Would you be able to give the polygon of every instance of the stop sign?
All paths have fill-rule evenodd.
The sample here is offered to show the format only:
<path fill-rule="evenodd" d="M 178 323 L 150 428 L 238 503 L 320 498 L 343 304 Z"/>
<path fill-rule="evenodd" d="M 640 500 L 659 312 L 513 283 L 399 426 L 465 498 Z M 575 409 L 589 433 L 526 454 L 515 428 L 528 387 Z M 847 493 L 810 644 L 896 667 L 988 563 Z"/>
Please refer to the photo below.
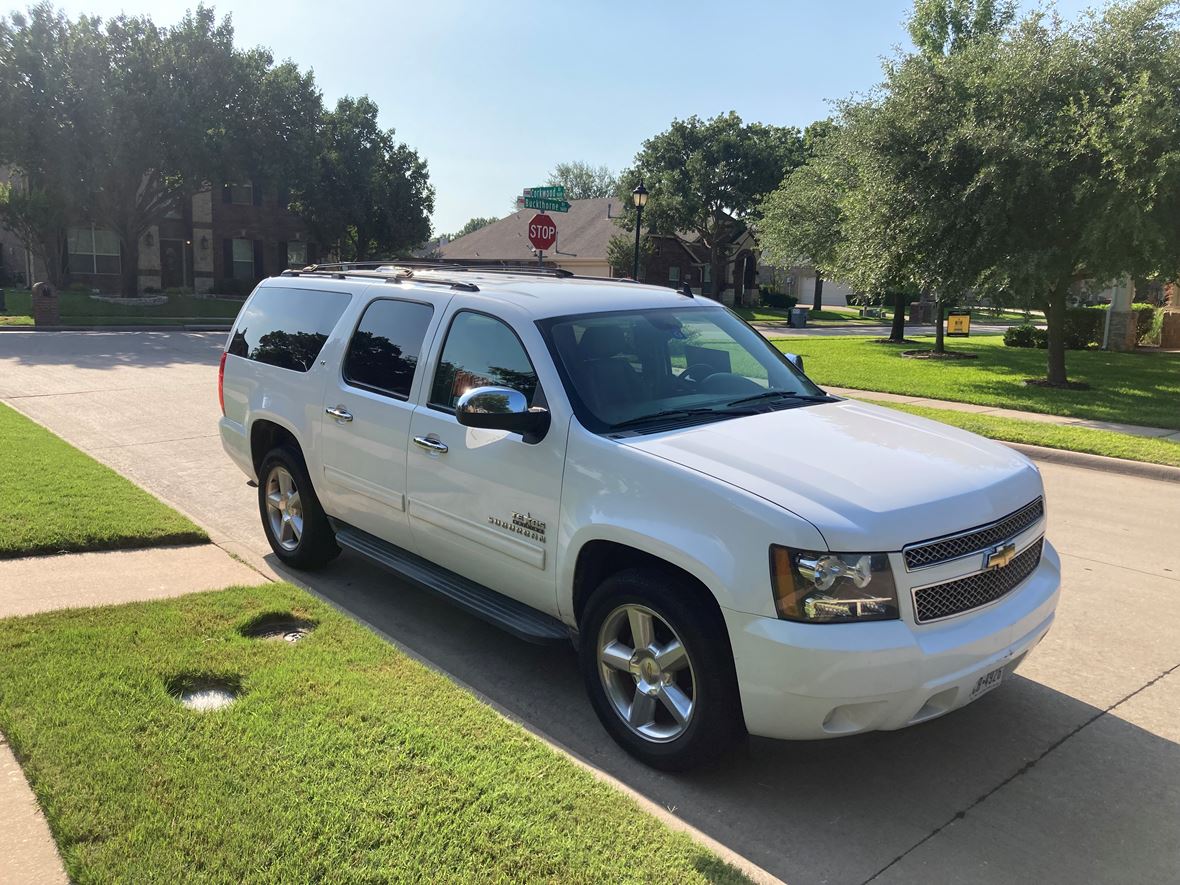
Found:
<path fill-rule="evenodd" d="M 555 244 L 557 231 L 554 221 L 547 215 L 539 213 L 530 220 L 528 228 L 528 238 L 533 247 L 539 251 L 545 251 Z"/>

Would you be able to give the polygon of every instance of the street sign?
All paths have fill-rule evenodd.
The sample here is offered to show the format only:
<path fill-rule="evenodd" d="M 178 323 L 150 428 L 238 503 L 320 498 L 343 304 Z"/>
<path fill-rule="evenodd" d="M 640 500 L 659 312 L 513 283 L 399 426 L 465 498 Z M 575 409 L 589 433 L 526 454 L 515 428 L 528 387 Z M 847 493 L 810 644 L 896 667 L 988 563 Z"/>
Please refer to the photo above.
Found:
<path fill-rule="evenodd" d="M 528 238 L 533 247 L 543 253 L 554 245 L 557 235 L 557 230 L 554 222 L 549 216 L 542 214 L 537 214 L 530 220 L 528 228 Z"/>
<path fill-rule="evenodd" d="M 570 207 L 569 202 L 564 200 L 526 196 L 517 200 L 518 206 L 544 211 L 559 212 L 568 212 Z"/>
<path fill-rule="evenodd" d="M 545 186 L 543 187 L 525 188 L 522 194 L 526 197 L 530 197 L 560 200 L 565 200 L 565 186 Z"/>
<path fill-rule="evenodd" d="M 946 335 L 952 337 L 969 337 L 971 317 L 969 310 L 952 310 L 948 315 L 946 321 Z"/>

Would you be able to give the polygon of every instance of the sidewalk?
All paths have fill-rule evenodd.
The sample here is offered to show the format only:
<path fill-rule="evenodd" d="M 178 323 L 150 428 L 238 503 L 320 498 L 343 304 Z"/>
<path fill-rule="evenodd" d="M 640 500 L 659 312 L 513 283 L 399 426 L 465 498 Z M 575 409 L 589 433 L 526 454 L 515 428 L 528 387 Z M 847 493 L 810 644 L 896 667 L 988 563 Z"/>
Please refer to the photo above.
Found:
<path fill-rule="evenodd" d="M 70 554 L 0 560 L 0 619 L 57 609 L 98 606 L 150 600 L 237 585 L 258 585 L 271 580 L 212 544 L 194 546 Z M 26 885 L 30 883 L 65 883 L 69 881 L 43 813 L 6 739 L 0 734 L 0 853 L 0 885 Z"/>
<path fill-rule="evenodd" d="M 838 387 L 824 385 L 823 389 L 837 396 L 913 405 L 1029 421 L 1116 432 L 1134 436 L 1163 439 L 1180 444 L 1180 430 L 1161 428 L 1077 418 L 951 401 L 945 401 L 921 397 Z"/>

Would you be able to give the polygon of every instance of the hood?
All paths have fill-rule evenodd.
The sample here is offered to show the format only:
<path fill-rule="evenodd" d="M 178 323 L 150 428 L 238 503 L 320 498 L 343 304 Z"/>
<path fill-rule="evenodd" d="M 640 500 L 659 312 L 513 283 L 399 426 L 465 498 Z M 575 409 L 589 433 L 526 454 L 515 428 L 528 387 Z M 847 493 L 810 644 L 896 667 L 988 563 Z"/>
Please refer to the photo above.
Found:
<path fill-rule="evenodd" d="M 1011 513 L 1043 493 L 1040 475 L 1029 459 L 1007 447 L 959 429 L 897 411 L 854 401 L 842 401 L 741 417 L 681 430 L 628 438 L 620 442 L 736 486 L 780 506 L 813 523 L 834 551 L 861 552 L 898 551 L 907 544 L 975 527 Z"/>

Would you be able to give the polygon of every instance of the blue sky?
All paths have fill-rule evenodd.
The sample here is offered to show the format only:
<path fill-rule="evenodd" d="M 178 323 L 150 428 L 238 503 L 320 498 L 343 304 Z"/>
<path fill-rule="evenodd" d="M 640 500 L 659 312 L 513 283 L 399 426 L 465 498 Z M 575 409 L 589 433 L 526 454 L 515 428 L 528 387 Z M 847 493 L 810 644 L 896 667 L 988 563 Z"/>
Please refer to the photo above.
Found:
<path fill-rule="evenodd" d="M 380 105 L 382 122 L 427 159 L 436 191 L 435 231 L 450 233 L 474 215 L 504 215 L 520 188 L 540 184 L 556 162 L 579 159 L 620 169 L 630 163 L 643 140 L 679 116 L 711 116 L 734 108 L 744 119 L 801 126 L 829 114 L 827 101 L 870 89 L 880 78 L 880 61 L 906 42 L 903 22 L 910 7 L 908 0 L 782 0 L 702 2 L 695 0 L 604 0 L 521 2 L 367 3 L 356 0 L 292 0 L 279 4 L 240 1 L 213 3 L 220 14 L 231 13 L 240 45 L 268 45 L 276 55 L 313 69 L 328 104 L 343 95 L 369 94 Z M 176 20 L 192 2 L 169 0 L 65 0 L 58 5 L 70 14 L 148 13 L 160 25 Z M 1060 0 L 1057 7 L 1068 18 L 1092 3 L 1085 0 Z"/>

